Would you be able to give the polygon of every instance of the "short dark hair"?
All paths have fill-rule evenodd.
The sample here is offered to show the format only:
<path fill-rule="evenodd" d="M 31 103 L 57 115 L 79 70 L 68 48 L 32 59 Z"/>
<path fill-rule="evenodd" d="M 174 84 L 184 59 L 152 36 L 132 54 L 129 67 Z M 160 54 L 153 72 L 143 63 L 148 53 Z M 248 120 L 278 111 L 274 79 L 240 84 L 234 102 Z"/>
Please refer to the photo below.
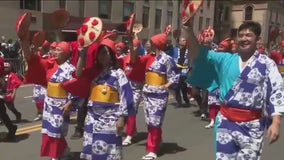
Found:
<path fill-rule="evenodd" d="M 239 32 L 242 30 L 247 29 L 251 30 L 256 36 L 260 36 L 261 32 L 261 27 L 260 23 L 253 21 L 245 21 L 244 23 L 239 26 L 238 31 Z"/>

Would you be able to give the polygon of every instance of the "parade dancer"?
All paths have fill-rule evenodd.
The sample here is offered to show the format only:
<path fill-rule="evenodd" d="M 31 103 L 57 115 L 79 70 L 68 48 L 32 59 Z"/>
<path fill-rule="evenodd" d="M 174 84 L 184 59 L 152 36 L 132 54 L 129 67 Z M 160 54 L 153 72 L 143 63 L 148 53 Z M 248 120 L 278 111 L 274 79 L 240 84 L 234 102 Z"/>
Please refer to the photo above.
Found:
<path fill-rule="evenodd" d="M 198 83 L 203 88 L 214 88 L 219 87 L 220 91 L 220 98 L 221 106 L 220 111 L 217 117 L 216 130 L 216 160 L 227 159 L 260 159 L 263 147 L 264 136 L 266 127 L 268 127 L 267 132 L 267 136 L 270 143 L 276 142 L 279 137 L 280 125 L 280 112 L 284 112 L 284 83 L 276 64 L 264 54 L 259 54 L 256 50 L 257 41 L 260 39 L 261 27 L 259 23 L 251 21 L 247 21 L 240 25 L 238 29 L 238 36 L 237 40 L 238 46 L 238 53 L 233 54 L 227 53 L 217 53 L 199 45 L 194 36 L 192 24 L 192 19 L 184 17 L 183 21 L 190 40 L 190 50 L 197 58 L 194 62 L 196 66 L 193 71 L 190 78 L 193 81 Z M 208 67 L 213 65 L 215 72 L 209 72 Z M 218 84 L 212 87 L 212 81 L 217 79 Z"/>
<path fill-rule="evenodd" d="M 5 102 L 5 87 L 3 83 L 3 81 L 1 81 L 0 86 L 0 117 L 2 121 L 7 128 L 8 129 L 8 133 L 4 139 L 2 140 L 5 141 L 10 141 L 14 139 L 15 138 L 15 134 L 17 129 L 17 126 L 12 123 L 6 111 Z M 4 60 L 1 56 L 0 59 L 0 78 L 3 79 L 5 74 L 4 69 Z"/>
<path fill-rule="evenodd" d="M 72 96 L 61 87 L 61 83 L 72 79 L 72 74 L 75 70 L 75 68 L 68 60 L 70 56 L 70 47 L 68 43 L 64 41 L 57 43 L 53 56 L 45 59 L 41 58 L 38 54 L 35 54 L 30 51 L 30 45 L 27 37 L 22 40 L 22 45 L 24 56 L 28 63 L 28 68 L 27 72 L 25 76 L 25 83 L 32 83 L 39 84 L 43 86 L 47 86 L 47 92 L 46 97 L 44 103 L 44 107 L 42 121 L 42 141 L 40 155 L 49 157 L 53 160 L 57 160 L 64 156 L 70 151 L 70 150 L 64 137 L 67 135 L 68 131 L 69 113 L 72 103 L 76 98 Z M 35 73 L 38 76 L 34 76 Z"/>
<path fill-rule="evenodd" d="M 143 87 L 144 111 L 148 132 L 147 140 L 146 145 L 146 150 L 148 153 L 141 158 L 144 160 L 155 159 L 157 158 L 157 154 L 162 137 L 162 125 L 167 105 L 169 93 L 169 87 L 174 83 L 178 83 L 179 77 L 178 70 L 176 65 L 172 57 L 168 56 L 163 50 L 165 50 L 167 42 L 166 37 L 168 36 L 163 33 L 162 34 L 158 34 L 151 37 L 151 46 L 152 52 L 155 52 L 156 57 L 152 63 L 148 63 L 146 71 L 145 84 Z"/>
<path fill-rule="evenodd" d="M 135 112 L 133 113 L 129 113 L 129 114 L 126 121 L 126 127 L 125 134 L 126 132 L 126 137 L 122 143 L 123 146 L 131 145 L 132 143 L 132 139 L 135 132 L 137 132 L 136 123 L 136 115 L 138 112 L 138 108 L 140 103 L 143 99 L 142 95 L 142 90 L 145 80 L 145 76 L 146 66 L 147 62 L 153 61 L 155 57 L 155 54 L 149 54 L 141 56 L 140 57 L 138 52 L 141 45 L 141 42 L 137 39 L 129 40 L 133 42 L 134 43 L 130 43 L 130 47 L 133 47 L 133 50 L 130 49 L 130 53 L 120 59 L 121 66 L 130 82 L 133 90 L 133 96 Z"/>
<path fill-rule="evenodd" d="M 17 75 L 13 72 L 12 71 L 12 67 L 10 63 L 6 62 L 4 63 L 6 78 L 5 76 L 6 85 L 5 102 L 6 107 L 16 116 L 16 122 L 20 122 L 21 120 L 22 115 L 15 107 L 14 100 L 15 102 L 16 92 L 17 88 L 22 84 L 22 82 Z"/>
<path fill-rule="evenodd" d="M 91 81 L 88 105 L 88 111 L 85 122 L 85 126 L 83 148 L 80 157 L 87 160 L 122 160 L 122 135 L 125 118 L 127 117 L 129 110 L 133 110 L 133 93 L 129 82 L 122 69 L 119 68 L 119 63 L 118 63 L 115 51 L 115 42 L 109 39 L 104 39 L 99 43 L 98 52 L 96 58 L 96 62 L 93 69 L 98 71 L 91 75 L 84 73 L 83 67 L 78 67 L 76 73 L 77 71 L 78 80 L 86 78 L 86 80 L 92 77 Z M 82 49 L 80 55 L 78 63 L 84 63 L 86 58 L 86 49 Z M 84 66 L 83 64 L 78 66 Z"/>

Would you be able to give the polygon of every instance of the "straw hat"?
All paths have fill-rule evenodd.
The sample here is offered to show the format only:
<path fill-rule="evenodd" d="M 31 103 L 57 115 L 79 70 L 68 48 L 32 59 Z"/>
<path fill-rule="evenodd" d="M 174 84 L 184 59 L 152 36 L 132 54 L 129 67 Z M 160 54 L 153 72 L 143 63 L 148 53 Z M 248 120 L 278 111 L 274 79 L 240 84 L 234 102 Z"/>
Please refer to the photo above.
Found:
<path fill-rule="evenodd" d="M 89 46 L 89 45 L 98 40 L 100 40 L 100 39 L 102 32 L 103 24 L 101 19 L 97 17 L 90 17 L 92 18 L 87 18 L 85 19 L 83 24 L 82 25 L 77 31 L 77 35 L 78 35 L 77 39 L 79 43 L 80 46 L 85 47 Z"/>
<path fill-rule="evenodd" d="M 203 2 L 203 0 L 184 0 L 183 4 L 183 8 L 184 8 L 182 12 L 181 11 L 182 23 L 185 24 L 188 22 L 189 18 L 190 19 L 196 14 L 198 10 L 201 6 Z"/>

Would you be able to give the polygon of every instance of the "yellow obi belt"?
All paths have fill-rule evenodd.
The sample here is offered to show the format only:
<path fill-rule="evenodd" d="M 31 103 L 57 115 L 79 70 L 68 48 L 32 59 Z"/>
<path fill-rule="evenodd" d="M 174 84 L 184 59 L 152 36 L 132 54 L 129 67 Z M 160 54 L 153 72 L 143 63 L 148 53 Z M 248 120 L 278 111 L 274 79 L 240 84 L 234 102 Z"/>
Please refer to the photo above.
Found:
<path fill-rule="evenodd" d="M 160 74 L 156 72 L 148 71 L 147 73 L 146 71 L 145 83 L 149 85 L 158 86 L 164 85 L 166 82 L 166 76 L 162 74 Z"/>
<path fill-rule="evenodd" d="M 111 103 L 118 103 L 119 101 L 119 95 L 117 91 L 117 90 L 110 86 L 106 85 L 93 85 L 91 88 L 90 98 L 88 98 L 92 101 L 100 102 Z"/>
<path fill-rule="evenodd" d="M 279 64 L 278 67 L 280 73 L 283 74 L 284 74 L 284 64 Z"/>
<path fill-rule="evenodd" d="M 184 66 L 179 64 L 176 64 L 178 68 L 183 69 L 188 69 L 188 66 Z"/>
<path fill-rule="evenodd" d="M 63 89 L 60 84 L 61 83 L 48 82 L 47 89 L 47 95 L 51 97 L 60 98 L 67 98 L 68 96 L 68 92 Z"/>

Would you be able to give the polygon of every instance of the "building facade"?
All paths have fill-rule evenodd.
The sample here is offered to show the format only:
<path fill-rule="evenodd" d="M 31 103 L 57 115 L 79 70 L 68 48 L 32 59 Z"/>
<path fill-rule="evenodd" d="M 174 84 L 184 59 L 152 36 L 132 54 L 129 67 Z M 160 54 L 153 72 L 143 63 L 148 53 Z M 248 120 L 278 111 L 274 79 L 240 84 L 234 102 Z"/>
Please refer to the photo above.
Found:
<path fill-rule="evenodd" d="M 116 24 L 123 23 L 131 13 L 136 13 L 136 19 L 137 23 L 141 23 L 143 26 L 143 30 L 138 35 L 139 39 L 145 40 L 149 39 L 152 35 L 163 32 L 167 25 L 171 24 L 174 30 L 180 30 L 180 15 L 182 8 L 182 0 L 137 0 L 16 0 L 10 1 L 0 1 L 0 18 L 2 22 L 0 26 L 0 34 L 13 39 L 17 38 L 15 31 L 15 27 L 16 19 L 23 13 L 28 11 L 32 13 L 32 22 L 30 29 L 34 31 L 46 30 L 51 32 L 52 28 L 50 27 L 49 14 L 59 8 L 64 8 L 69 11 L 72 18 L 68 27 L 61 30 L 68 32 L 74 32 L 82 24 L 84 17 L 101 17 L 105 23 L 109 25 L 105 27 L 112 27 L 108 24 Z M 204 1 L 203 5 L 196 16 L 194 24 L 195 24 L 194 28 L 199 31 L 206 26 L 213 26 L 213 17 L 215 0 Z M 168 39 L 174 41 L 172 34 Z"/>
<path fill-rule="evenodd" d="M 275 48 L 280 40 L 284 38 L 283 36 L 284 24 L 284 2 L 281 0 L 270 1 L 258 0 L 249 0 L 251 1 L 243 0 L 231 0 L 227 1 L 216 1 L 215 16 L 215 23 L 214 27 L 217 31 L 217 35 L 219 35 L 217 42 L 227 37 L 231 37 L 236 38 L 237 36 L 237 29 L 244 21 L 248 21 L 252 20 L 260 23 L 262 27 L 261 40 L 267 47 L 267 48 L 271 49 Z"/>

